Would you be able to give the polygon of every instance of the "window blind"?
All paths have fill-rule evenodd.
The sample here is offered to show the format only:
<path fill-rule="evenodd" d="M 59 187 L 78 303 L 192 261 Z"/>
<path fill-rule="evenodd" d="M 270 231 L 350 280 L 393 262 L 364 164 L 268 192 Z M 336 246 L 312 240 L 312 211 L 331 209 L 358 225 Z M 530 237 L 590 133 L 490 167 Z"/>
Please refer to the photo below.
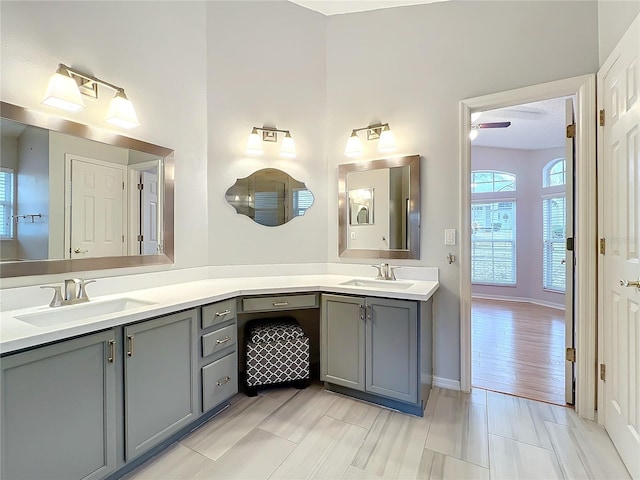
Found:
<path fill-rule="evenodd" d="M 0 171 L 0 239 L 9 239 L 13 238 L 13 214 L 14 194 L 13 181 L 14 175 L 12 170 L 3 167 Z"/>
<path fill-rule="evenodd" d="M 472 283 L 479 283 L 503 285 L 516 285 L 516 201 L 493 201 L 491 202 L 472 202 Z"/>
<path fill-rule="evenodd" d="M 566 257 L 566 248 L 565 244 L 566 232 L 566 199 L 564 195 L 563 196 L 553 197 L 543 199 L 543 288 L 560 292 L 565 292 L 566 270 L 566 266 L 563 262 Z"/>
<path fill-rule="evenodd" d="M 314 198 L 310 191 L 305 189 L 301 189 L 299 190 L 294 190 L 293 194 L 294 210 L 294 216 L 301 216 L 305 214 L 306 210 L 310 208 L 313 203 Z"/>

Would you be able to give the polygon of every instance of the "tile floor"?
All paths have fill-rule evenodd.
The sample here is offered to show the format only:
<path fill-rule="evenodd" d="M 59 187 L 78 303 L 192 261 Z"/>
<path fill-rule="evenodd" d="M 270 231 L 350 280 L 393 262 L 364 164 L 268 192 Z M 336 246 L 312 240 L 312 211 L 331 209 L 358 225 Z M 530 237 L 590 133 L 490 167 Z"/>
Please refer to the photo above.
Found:
<path fill-rule="evenodd" d="M 572 409 L 478 389 L 469 394 L 437 388 L 433 389 L 423 418 L 413 417 L 325 391 L 318 383 L 304 390 L 272 389 L 252 398 L 241 395 L 234 397 L 231 406 L 158 456 L 150 460 L 129 475 L 126 480 L 216 479 L 483 479 L 628 479 L 629 475 L 604 430 L 594 423 L 580 419 Z"/>

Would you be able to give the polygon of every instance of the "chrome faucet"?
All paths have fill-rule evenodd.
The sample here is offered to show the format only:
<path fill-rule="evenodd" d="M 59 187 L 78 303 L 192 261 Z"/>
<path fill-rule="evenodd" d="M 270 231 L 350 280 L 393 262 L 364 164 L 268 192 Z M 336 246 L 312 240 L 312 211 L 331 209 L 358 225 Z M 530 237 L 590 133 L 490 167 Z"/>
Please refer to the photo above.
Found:
<path fill-rule="evenodd" d="M 86 285 L 90 283 L 96 282 L 96 280 L 85 280 L 77 278 L 64 279 L 64 297 L 62 294 L 61 289 L 62 287 L 58 285 L 53 285 L 41 286 L 42 289 L 49 288 L 54 289 L 54 296 L 50 303 L 50 307 L 58 307 L 62 306 L 88 302 L 89 298 L 86 291 Z"/>
<path fill-rule="evenodd" d="M 378 265 L 372 265 L 372 267 L 377 268 L 378 273 L 375 278 L 377 280 L 388 280 L 395 281 L 396 279 L 394 270 L 400 267 L 395 266 L 391 266 L 387 263 L 382 263 Z"/>

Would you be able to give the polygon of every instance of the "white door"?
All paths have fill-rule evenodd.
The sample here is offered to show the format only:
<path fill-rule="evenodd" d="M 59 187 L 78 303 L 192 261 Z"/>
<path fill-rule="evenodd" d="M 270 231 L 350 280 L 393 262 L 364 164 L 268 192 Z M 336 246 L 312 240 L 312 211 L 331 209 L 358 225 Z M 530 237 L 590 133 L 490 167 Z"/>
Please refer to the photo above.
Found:
<path fill-rule="evenodd" d="M 158 254 L 158 248 L 158 174 L 144 171 L 141 174 L 141 182 L 143 186 L 141 193 L 141 230 L 142 234 L 141 251 L 142 254 Z"/>
<path fill-rule="evenodd" d="M 80 258 L 114 256 L 121 256 L 126 253 L 123 221 L 123 209 L 125 196 L 124 183 L 126 167 L 83 157 L 69 156 L 71 193 L 70 198 L 70 258 Z"/>
<path fill-rule="evenodd" d="M 567 249 L 565 259 L 565 348 L 571 348 L 575 346 L 574 292 L 574 250 Z M 566 169 L 565 173 L 566 185 L 565 195 L 566 215 L 566 221 L 565 230 L 567 239 L 574 239 L 574 179 L 575 157 L 575 137 L 571 138 L 567 137 L 565 141 L 565 161 Z M 565 359 L 565 403 L 574 405 L 575 399 L 574 380 L 575 374 L 574 363 Z M 573 100 L 570 98 L 565 100 L 565 115 L 566 125 L 575 125 L 574 117 Z"/>
<path fill-rule="evenodd" d="M 603 231 L 606 241 L 606 252 L 601 260 L 603 279 L 601 297 L 603 304 L 602 316 L 603 350 L 606 373 L 604 384 L 604 425 L 633 478 L 640 479 L 640 290 L 634 286 L 624 287 L 624 281 L 640 281 L 640 97 L 640 15 L 634 22 L 598 74 L 603 89 L 600 93 L 605 112 L 605 126 L 600 129 L 603 152 L 599 174 L 603 176 L 603 191 L 601 196 L 603 217 Z"/>

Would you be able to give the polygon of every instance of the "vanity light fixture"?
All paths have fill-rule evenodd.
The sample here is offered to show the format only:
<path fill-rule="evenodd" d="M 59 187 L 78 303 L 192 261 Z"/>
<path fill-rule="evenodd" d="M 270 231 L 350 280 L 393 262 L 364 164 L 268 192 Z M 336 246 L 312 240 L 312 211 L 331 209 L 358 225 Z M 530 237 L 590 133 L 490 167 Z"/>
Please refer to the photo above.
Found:
<path fill-rule="evenodd" d="M 107 87 L 116 92 L 108 107 L 106 122 L 121 128 L 128 129 L 136 127 L 140 125 L 132 103 L 125 94 L 124 89 L 90 75 L 71 68 L 63 64 L 59 64 L 57 71 L 50 79 L 42 104 L 72 112 L 76 112 L 85 108 L 81 94 L 98 99 L 98 86 Z"/>
<path fill-rule="evenodd" d="M 246 153 L 248 154 L 259 155 L 263 153 L 263 147 L 262 142 L 277 142 L 278 133 L 284 133 L 284 137 L 281 144 L 280 153 L 280 157 L 292 158 L 296 157 L 295 145 L 289 130 L 282 130 L 270 127 L 253 127 L 248 140 L 246 148 Z M 262 131 L 261 135 L 257 132 Z"/>
<path fill-rule="evenodd" d="M 362 155 L 363 152 L 362 143 L 358 135 L 359 131 L 367 130 L 367 140 L 378 140 L 378 150 L 382 153 L 387 153 L 395 151 L 397 147 L 394 136 L 387 122 L 383 124 L 376 124 L 365 127 L 352 130 L 352 134 L 349 138 L 344 152 L 347 157 L 356 157 Z"/>

